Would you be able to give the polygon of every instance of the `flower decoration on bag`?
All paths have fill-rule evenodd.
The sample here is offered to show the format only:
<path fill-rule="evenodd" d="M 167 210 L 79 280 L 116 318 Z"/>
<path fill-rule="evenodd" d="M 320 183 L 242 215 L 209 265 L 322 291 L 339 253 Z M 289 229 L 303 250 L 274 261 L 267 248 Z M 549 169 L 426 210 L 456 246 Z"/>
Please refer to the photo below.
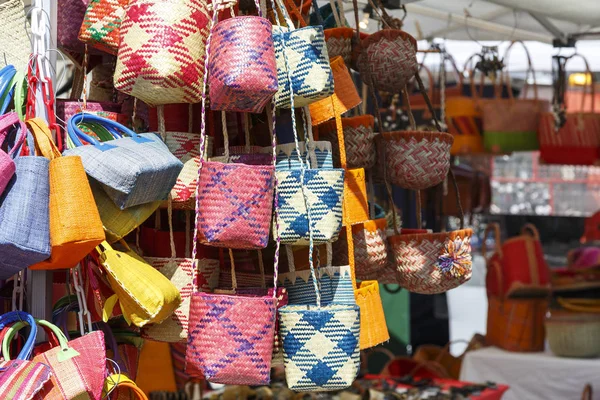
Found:
<path fill-rule="evenodd" d="M 453 240 L 448 238 L 444 246 L 444 251 L 439 257 L 436 263 L 436 267 L 440 269 L 443 273 L 455 278 L 459 279 L 465 276 L 472 269 L 472 259 L 471 252 L 470 237 L 465 237 L 463 238 L 457 237 Z"/>

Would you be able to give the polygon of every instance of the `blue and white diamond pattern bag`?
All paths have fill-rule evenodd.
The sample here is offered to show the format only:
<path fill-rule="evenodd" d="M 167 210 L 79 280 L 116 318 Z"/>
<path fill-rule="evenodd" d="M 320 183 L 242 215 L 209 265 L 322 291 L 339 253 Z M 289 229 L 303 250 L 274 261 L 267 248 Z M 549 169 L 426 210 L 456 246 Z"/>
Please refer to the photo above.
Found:
<path fill-rule="evenodd" d="M 334 82 L 329 60 L 324 33 L 322 26 L 308 26 L 296 30 L 285 7 L 280 0 L 277 1 L 277 8 L 272 0 L 273 9 L 282 12 L 288 27 L 278 26 L 273 26 L 273 35 L 277 69 L 277 76 L 279 88 L 274 97 L 276 108 L 290 108 L 307 106 L 312 103 L 330 96 L 334 93 Z M 293 103 L 289 98 L 293 92 Z M 292 78 L 288 80 L 288 71 Z"/>
<path fill-rule="evenodd" d="M 280 333 L 283 345 L 284 361 L 287 385 L 292 390 L 305 392 L 310 391 L 324 391 L 341 390 L 350 386 L 358 374 L 360 362 L 360 308 L 355 304 L 337 304 L 323 305 L 313 261 L 313 241 L 309 240 L 309 263 L 312 284 L 317 305 L 287 305 L 279 309 Z"/>

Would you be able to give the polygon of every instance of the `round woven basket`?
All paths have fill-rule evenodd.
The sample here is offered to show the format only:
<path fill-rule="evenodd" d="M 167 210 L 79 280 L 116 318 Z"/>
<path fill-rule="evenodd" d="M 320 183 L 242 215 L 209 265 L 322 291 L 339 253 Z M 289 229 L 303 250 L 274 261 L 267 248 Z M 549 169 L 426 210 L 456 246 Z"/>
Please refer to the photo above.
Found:
<path fill-rule="evenodd" d="M 327 46 L 329 57 L 333 58 L 338 56 L 342 57 L 347 66 L 351 66 L 352 60 L 352 39 L 355 31 L 351 28 L 345 27 L 339 27 L 324 30 L 325 38 Z"/>
<path fill-rule="evenodd" d="M 450 165 L 450 149 L 454 140 L 453 136 L 447 133 L 439 132 L 409 131 L 398 131 L 394 132 L 386 132 L 382 134 L 385 145 L 384 149 L 387 174 L 387 178 L 391 183 L 407 189 L 420 190 L 429 188 L 441 183 L 448 172 Z"/>
<path fill-rule="evenodd" d="M 311 114 L 312 125 L 319 125 L 334 118 L 335 117 L 334 108 L 339 114 L 343 114 L 347 111 L 357 106 L 361 103 L 361 99 L 356 89 L 356 87 L 348 69 L 346 66 L 342 57 L 340 56 L 330 59 L 330 64 L 333 75 L 334 83 L 333 103 L 329 97 L 320 100 L 309 105 L 310 114 Z"/>
<path fill-rule="evenodd" d="M 551 350 L 555 355 L 564 357 L 585 358 L 600 357 L 600 315 L 588 314 L 562 314 L 560 315 L 554 315 L 547 319 L 545 323 L 546 329 L 546 334 Z"/>
<path fill-rule="evenodd" d="M 362 115 L 348 118 L 342 118 L 342 122 L 348 168 L 361 168 L 370 169 L 375 165 L 376 157 L 376 152 L 374 140 L 375 135 L 374 128 L 374 117 L 371 115 Z M 332 142 L 333 154 L 334 158 L 339 161 L 339 147 L 337 144 L 337 134 L 335 121 L 328 121 L 319 127 L 319 135 L 321 139 Z"/>
<path fill-rule="evenodd" d="M 355 35 L 352 39 L 351 46 L 351 59 L 350 66 L 354 71 L 359 71 L 358 61 L 360 57 L 362 48 L 361 45 L 362 41 L 369 37 L 369 34 L 363 32 L 359 32 L 360 42 L 357 39 Z"/>
<path fill-rule="evenodd" d="M 412 292 L 423 294 L 435 294 L 444 292 L 457 287 L 470 279 L 472 271 L 471 249 L 470 240 L 473 233 L 471 229 L 462 229 L 456 231 L 440 233 L 400 234 L 389 237 L 388 239 L 398 272 L 397 276 L 399 285 Z"/>
<path fill-rule="evenodd" d="M 372 83 L 379 90 L 390 92 L 398 92 L 403 89 L 409 80 L 418 72 L 419 66 L 416 55 L 417 43 L 413 37 L 404 31 L 395 29 L 384 29 L 370 35 L 361 42 L 362 49 L 357 62 L 360 73 L 364 83 L 368 85 Z"/>

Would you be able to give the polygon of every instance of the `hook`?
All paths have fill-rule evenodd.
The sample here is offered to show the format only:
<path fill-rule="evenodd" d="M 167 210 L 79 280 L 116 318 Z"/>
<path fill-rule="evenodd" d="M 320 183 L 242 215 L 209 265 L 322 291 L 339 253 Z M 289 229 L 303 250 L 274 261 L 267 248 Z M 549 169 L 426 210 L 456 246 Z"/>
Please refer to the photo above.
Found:
<path fill-rule="evenodd" d="M 23 271 L 18 272 L 13 278 L 12 306 L 12 311 L 23 311 L 23 300 L 24 296 L 25 288 L 23 280 Z M 18 301 L 18 308 L 17 305 L 17 299 Z M 19 318 L 20 320 L 20 315 Z"/>

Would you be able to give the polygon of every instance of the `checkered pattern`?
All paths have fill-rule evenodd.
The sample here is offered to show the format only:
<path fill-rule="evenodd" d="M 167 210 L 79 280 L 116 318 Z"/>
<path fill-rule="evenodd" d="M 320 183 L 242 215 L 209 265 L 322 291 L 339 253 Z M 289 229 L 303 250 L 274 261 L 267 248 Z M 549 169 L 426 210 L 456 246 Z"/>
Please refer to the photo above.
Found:
<path fill-rule="evenodd" d="M 202 293 L 195 293 L 192 298 L 190 317 L 190 326 L 186 359 L 187 365 L 199 368 L 209 382 L 228 384 L 262 385 L 269 384 L 275 324 L 276 298 L 270 296 L 262 297 L 219 295 Z"/>
<path fill-rule="evenodd" d="M 341 267 L 333 266 L 318 268 L 316 272 L 318 276 L 321 295 L 321 301 L 323 305 L 334 304 L 356 304 L 354 294 L 350 272 L 350 267 L 346 265 Z M 316 296 L 313 281 L 309 270 L 301 270 L 279 274 L 279 282 L 287 289 L 288 295 L 288 303 L 294 305 L 316 305 Z"/>
<path fill-rule="evenodd" d="M 276 170 L 299 170 L 301 167 L 298 158 L 295 143 L 287 143 L 276 146 Z M 328 141 L 312 141 L 309 145 L 314 147 L 315 151 L 316 165 L 312 165 L 313 168 L 324 169 L 333 169 L 332 148 L 332 144 Z M 312 164 L 311 157 L 307 158 L 307 154 L 305 142 L 301 141 L 299 144 L 300 151 L 302 152 L 302 160 L 308 160 Z M 271 147 L 264 147 L 271 152 Z"/>
<path fill-rule="evenodd" d="M 180 208 L 193 210 L 195 206 L 194 201 L 197 178 L 200 161 L 200 153 L 199 148 L 200 140 L 200 136 L 194 133 L 178 132 L 166 132 L 166 144 L 173 155 L 183 163 L 183 167 L 171 192 L 171 196 L 175 206 Z M 212 154 L 213 138 L 208 136 L 206 145 L 207 149 L 206 154 Z"/>
<path fill-rule="evenodd" d="M 360 324 L 359 307 L 355 305 L 332 305 L 319 308 L 292 305 L 283 307 L 279 310 L 287 386 L 291 389 L 297 391 L 327 391 L 344 389 L 350 386 L 358 373 L 360 360 L 359 343 Z"/>
<path fill-rule="evenodd" d="M 294 107 L 301 107 L 306 106 L 318 100 L 331 96 L 334 92 L 334 85 L 333 76 L 330 66 L 325 38 L 322 26 L 311 26 L 291 31 L 279 26 L 273 26 L 273 33 L 277 66 L 277 77 L 279 85 L 279 89 L 275 96 L 276 108 L 290 108 L 290 87 L 288 77 L 288 67 L 290 72 L 294 99 Z"/>
<path fill-rule="evenodd" d="M 253 166 L 242 164 L 225 164 L 218 162 L 204 162 L 202 172 L 198 184 L 199 207 L 198 226 L 199 239 L 201 243 L 219 247 L 224 247 L 240 249 L 260 249 L 266 247 L 269 239 L 269 227 L 272 216 L 274 171 L 272 166 Z"/>
<path fill-rule="evenodd" d="M 205 46 L 209 31 L 206 2 L 201 0 L 177 0 L 169 1 L 147 0 L 131 0 L 121 25 L 121 43 L 119 48 L 113 86 L 118 90 L 136 97 L 148 104 L 153 105 L 176 103 L 197 103 L 201 100 Z"/>
<path fill-rule="evenodd" d="M 255 16 L 243 16 L 228 19 L 220 22 L 213 28 L 211 51 L 208 67 L 209 75 L 210 105 L 213 110 L 219 110 L 260 113 L 278 90 L 277 72 L 271 24 L 267 19 Z"/>
<path fill-rule="evenodd" d="M 86 11 L 84 19 L 79 32 L 79 40 L 92 46 L 93 47 L 111 54 L 116 55 L 119 46 L 120 38 L 119 34 L 121 22 L 125 14 L 125 8 L 130 0 L 91 0 Z"/>
<path fill-rule="evenodd" d="M 345 170 L 339 169 L 311 169 L 305 171 L 303 185 L 301 181 L 301 170 L 281 171 L 276 171 L 278 184 L 277 191 L 279 210 L 279 235 L 283 244 L 302 245 L 309 245 L 309 230 L 308 217 L 305 200 L 303 193 L 303 186 L 310 208 L 314 244 L 320 244 L 336 240 L 342 225 L 342 208 Z"/>

